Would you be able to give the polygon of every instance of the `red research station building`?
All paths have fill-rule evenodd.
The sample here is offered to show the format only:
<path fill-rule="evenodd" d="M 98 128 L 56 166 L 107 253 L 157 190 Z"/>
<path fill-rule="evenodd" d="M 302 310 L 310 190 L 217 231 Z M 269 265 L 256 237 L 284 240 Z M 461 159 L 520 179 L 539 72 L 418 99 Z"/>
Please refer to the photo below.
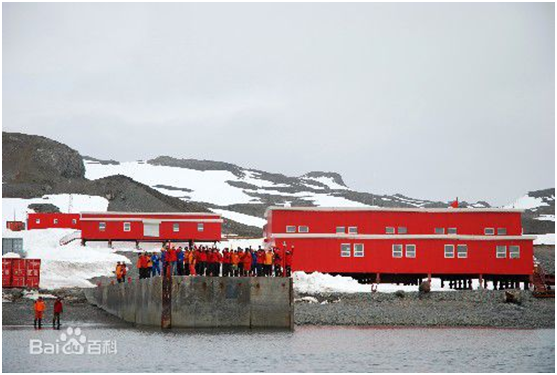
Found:
<path fill-rule="evenodd" d="M 81 237 L 84 244 L 88 241 L 121 241 L 152 242 L 159 241 L 210 242 L 221 241 L 222 218 L 219 214 L 198 212 L 194 213 L 140 213 L 118 212 L 81 212 Z"/>
<path fill-rule="evenodd" d="M 488 280 L 516 286 L 520 282 L 529 283 L 533 272 L 533 237 L 522 235 L 521 210 L 511 209 L 475 208 L 339 208 L 307 207 L 269 207 L 266 212 L 267 223 L 263 231 L 268 246 L 294 248 L 293 270 L 348 275 L 364 282 L 401 282 L 416 283 L 423 278 L 439 277 L 443 280 L 468 282 L 472 279 Z"/>
<path fill-rule="evenodd" d="M 59 228 L 63 228 L 80 229 L 80 213 L 69 213 L 49 212 L 47 213 L 27 213 L 27 230 L 36 229 Z"/>

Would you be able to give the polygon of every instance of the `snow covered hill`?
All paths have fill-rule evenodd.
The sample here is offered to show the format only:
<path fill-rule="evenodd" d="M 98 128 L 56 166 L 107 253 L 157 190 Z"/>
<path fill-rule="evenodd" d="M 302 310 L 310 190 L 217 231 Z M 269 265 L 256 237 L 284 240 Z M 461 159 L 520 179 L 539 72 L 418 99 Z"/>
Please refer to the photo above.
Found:
<path fill-rule="evenodd" d="M 85 158 L 86 178 L 93 180 L 114 175 L 124 175 L 153 188 L 164 194 L 184 200 L 203 203 L 226 218 L 248 225 L 262 227 L 264 223 L 262 219 L 265 208 L 272 205 L 357 207 L 374 206 L 389 207 L 447 207 L 449 202 L 437 202 L 410 198 L 399 194 L 393 195 L 379 195 L 351 190 L 344 182 L 339 174 L 331 172 L 310 172 L 298 177 L 293 177 L 252 169 L 243 168 L 229 163 L 190 159 L 178 159 L 165 156 L 146 161 L 119 162 Z M 490 207 L 486 202 L 477 202 L 470 205 L 474 207 Z M 464 206 L 469 205 L 463 201 Z"/>

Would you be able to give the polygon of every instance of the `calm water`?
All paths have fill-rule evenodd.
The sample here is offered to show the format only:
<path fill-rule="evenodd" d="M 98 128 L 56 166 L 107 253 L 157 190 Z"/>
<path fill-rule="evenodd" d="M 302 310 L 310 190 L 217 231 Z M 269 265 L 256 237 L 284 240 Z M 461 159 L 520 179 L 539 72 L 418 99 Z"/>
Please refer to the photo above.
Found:
<path fill-rule="evenodd" d="M 85 354 L 30 355 L 29 350 L 29 339 L 39 339 L 53 344 L 64 331 L 38 330 L 3 327 L 2 344 L 2 363 L 4 372 L 66 371 L 71 372 L 253 372 L 420 372 L 555 372 L 555 329 L 531 330 L 472 329 L 437 328 L 433 329 L 410 328 L 298 327 L 294 332 L 276 331 L 170 331 L 147 330 L 81 326 L 82 335 L 87 337 L 86 346 L 93 340 L 116 340 L 116 354 L 99 355 Z"/>

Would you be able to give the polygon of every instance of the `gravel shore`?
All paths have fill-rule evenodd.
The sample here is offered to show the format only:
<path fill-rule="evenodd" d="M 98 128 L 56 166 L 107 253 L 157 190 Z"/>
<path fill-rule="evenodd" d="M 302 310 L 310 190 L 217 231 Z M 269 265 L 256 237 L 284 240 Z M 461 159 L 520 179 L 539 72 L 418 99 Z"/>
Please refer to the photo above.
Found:
<path fill-rule="evenodd" d="M 421 327 L 458 326 L 512 328 L 555 328 L 555 299 L 536 299 L 527 291 L 520 291 L 520 304 L 505 303 L 504 291 L 477 290 L 466 291 L 432 292 L 421 296 L 418 292 L 406 293 L 381 293 L 327 294 L 308 296 L 296 295 L 294 316 L 296 325 L 337 325 L 360 326 L 414 326 Z M 79 325 L 128 326 L 130 325 L 86 302 L 82 290 L 77 289 L 48 292 L 64 297 L 64 312 L 62 320 L 65 325 Z M 2 325 L 33 325 L 33 303 L 31 299 L 23 298 L 14 291 L 4 290 L 3 296 L 13 301 L 2 303 Z M 50 322 L 53 299 L 47 299 L 47 310 L 45 322 Z"/>
<path fill-rule="evenodd" d="M 418 292 L 406 293 L 369 293 L 314 295 L 310 297 L 298 296 L 295 305 L 295 324 L 300 325 L 358 325 L 381 326 L 462 326 L 516 328 L 555 328 L 555 299 L 534 299 L 529 291 L 520 291 L 521 304 L 505 303 L 505 291 L 481 290 L 466 291 L 432 292 L 421 296 Z M 313 296 L 318 302 L 310 302 Z"/>

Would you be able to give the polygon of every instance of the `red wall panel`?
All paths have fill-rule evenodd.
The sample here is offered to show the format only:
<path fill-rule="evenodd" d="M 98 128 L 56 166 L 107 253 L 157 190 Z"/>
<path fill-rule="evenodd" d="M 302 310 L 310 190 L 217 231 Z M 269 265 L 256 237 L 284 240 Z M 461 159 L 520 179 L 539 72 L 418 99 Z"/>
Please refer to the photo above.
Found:
<path fill-rule="evenodd" d="M 36 229 L 59 228 L 63 228 L 80 229 L 80 214 L 76 213 L 29 213 L 27 219 L 27 229 Z"/>
<path fill-rule="evenodd" d="M 508 235 L 522 235 L 521 213 L 514 211 L 503 212 L 499 211 L 494 212 L 484 211 L 467 211 L 463 209 L 446 210 L 445 212 L 410 212 L 389 210 L 385 211 L 375 210 L 366 211 L 362 210 L 347 211 L 322 211 L 288 210 L 272 209 L 267 216 L 267 232 L 272 233 L 285 233 L 288 225 L 298 226 L 303 225 L 309 226 L 309 233 L 335 233 L 337 226 L 357 226 L 358 233 L 373 234 L 385 234 L 385 227 L 407 227 L 407 234 L 434 234 L 437 227 L 446 228 L 457 228 L 457 234 L 484 235 L 484 228 L 506 228 Z"/>
<path fill-rule="evenodd" d="M 278 238 L 274 241 L 280 248 L 285 241 L 287 248 L 294 246 L 293 269 L 299 271 L 312 272 L 316 271 L 328 273 L 406 273 L 461 274 L 465 273 L 476 274 L 497 274 L 530 275 L 533 271 L 533 243 L 531 239 L 517 240 L 500 240 L 496 238 L 487 240 L 431 239 L 357 239 L 317 238 Z M 392 258 L 392 244 L 416 244 L 416 258 Z M 520 259 L 496 259 L 496 245 L 503 245 L 507 246 L 516 245 L 520 246 Z M 364 244 L 364 257 L 356 258 L 352 253 L 350 257 L 341 257 L 341 246 L 344 242 L 352 245 L 358 243 Z M 460 259 L 456 257 L 456 248 L 457 244 L 466 244 L 468 248 L 468 254 L 467 258 Z M 444 244 L 455 244 L 455 258 L 444 258 Z"/>

